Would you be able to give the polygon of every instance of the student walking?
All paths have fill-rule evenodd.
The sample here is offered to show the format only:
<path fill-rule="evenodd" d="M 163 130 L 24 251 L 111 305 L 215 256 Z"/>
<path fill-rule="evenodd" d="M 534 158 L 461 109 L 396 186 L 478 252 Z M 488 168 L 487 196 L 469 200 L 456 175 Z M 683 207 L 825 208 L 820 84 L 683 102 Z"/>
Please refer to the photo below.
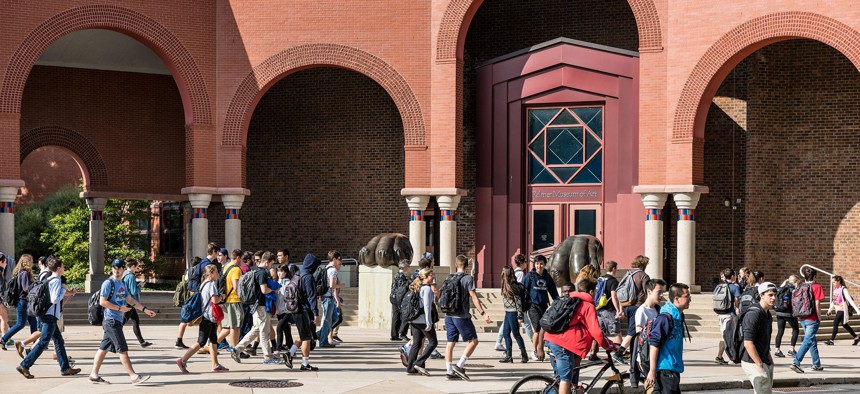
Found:
<path fill-rule="evenodd" d="M 623 311 L 620 306 L 617 296 L 617 290 L 619 283 L 615 276 L 617 273 L 617 262 L 613 261 L 608 261 L 605 265 L 606 273 L 598 279 L 598 288 L 603 281 L 603 287 L 602 294 L 595 293 L 595 303 L 598 320 L 601 330 L 606 337 L 612 338 L 613 342 L 620 345 L 622 341 L 622 335 L 620 327 Z M 597 356 L 598 346 L 595 341 L 592 345 L 591 353 L 588 358 L 591 361 L 596 361 L 600 358 Z"/>
<path fill-rule="evenodd" d="M 293 315 L 294 321 L 299 335 L 299 339 L 288 353 L 294 357 L 296 351 L 300 348 L 302 355 L 302 363 L 299 371 L 318 371 L 318 367 L 312 366 L 310 363 L 311 343 L 314 339 L 314 326 L 320 323 L 320 319 L 317 304 L 317 294 L 315 288 L 315 284 L 313 273 L 321 263 L 320 259 L 310 252 L 305 257 L 299 275 L 298 284 L 300 312 Z"/>
<path fill-rule="evenodd" d="M 751 307 L 743 317 L 742 326 L 744 345 L 741 363 L 742 368 L 749 378 L 754 390 L 755 394 L 772 394 L 773 380 L 773 360 L 770 354 L 770 341 L 772 330 L 772 317 L 769 311 L 773 308 L 776 298 L 777 288 L 772 282 L 765 282 L 758 285 L 759 299 L 758 304 Z"/>
<path fill-rule="evenodd" d="M 529 273 L 525 275 L 523 283 L 526 291 L 529 295 L 531 308 L 528 311 L 527 317 L 531 323 L 533 329 L 539 329 L 539 321 L 548 308 L 550 296 L 554 302 L 559 296 L 554 280 L 546 269 L 547 259 L 542 255 L 537 255 L 534 260 L 534 267 Z M 538 335 L 534 335 L 532 341 L 533 359 L 537 361 L 537 351 L 540 346 Z"/>
<path fill-rule="evenodd" d="M 78 374 L 81 370 L 71 366 L 65 349 L 63 336 L 57 325 L 62 312 L 62 302 L 66 292 L 61 281 L 61 277 L 64 273 L 64 268 L 62 262 L 52 256 L 47 262 L 48 267 L 51 273 L 47 280 L 51 305 L 44 316 L 40 316 L 41 328 L 41 338 L 16 369 L 20 373 L 27 379 L 35 378 L 29 370 L 47 347 L 49 342 L 53 341 L 60 369 L 62 376 L 70 376 Z"/>
<path fill-rule="evenodd" d="M 805 373 L 800 365 L 807 352 L 810 352 L 812 360 L 812 370 L 817 371 L 824 371 L 819 355 L 816 335 L 820 327 L 820 302 L 825 296 L 822 287 L 814 282 L 817 271 L 808 267 L 802 271 L 805 280 L 804 283 L 800 284 L 793 294 L 793 302 L 801 292 L 806 292 L 804 298 L 810 301 L 812 306 L 808 316 L 799 316 L 804 333 L 804 339 L 800 348 L 794 356 L 794 361 L 790 368 L 797 373 Z M 797 310 L 799 306 L 793 305 L 793 309 Z"/>
<path fill-rule="evenodd" d="M 466 273 L 466 269 L 472 263 L 465 255 L 457 255 L 456 260 L 456 273 L 452 274 L 446 281 L 456 281 L 455 286 L 451 290 L 460 292 L 463 303 L 458 313 L 448 314 L 445 319 L 446 334 L 448 343 L 446 348 L 445 357 L 448 380 L 455 380 L 459 378 L 465 380 L 470 380 L 466 373 L 465 364 L 478 345 L 478 337 L 474 324 L 471 319 L 470 308 L 470 300 L 474 302 L 475 307 L 488 324 L 493 322 L 490 317 L 481 306 L 477 296 L 474 278 Z M 460 338 L 467 343 L 462 355 L 457 363 L 453 363 L 453 352 Z M 441 298 L 446 294 L 440 294 Z M 441 289 L 439 293 L 444 293 Z M 417 346 L 417 342 L 413 347 Z"/>
<path fill-rule="evenodd" d="M 122 276 L 122 280 L 128 291 L 130 297 L 138 303 L 140 302 L 141 289 L 136 277 L 140 270 L 139 262 L 134 259 L 126 259 L 126 269 Z M 127 313 L 125 315 L 125 322 L 132 321 L 132 325 L 133 331 L 141 347 L 144 348 L 151 346 L 152 344 L 144 339 L 141 333 L 140 326 L 140 319 L 136 309 L 132 309 Z"/>
<path fill-rule="evenodd" d="M 194 261 L 191 268 L 187 269 L 185 274 L 188 285 L 189 295 L 193 294 L 199 291 L 202 276 L 206 266 L 217 260 L 217 254 L 220 248 L 216 243 L 210 243 L 207 246 L 207 256 L 201 260 L 199 257 L 194 257 Z M 183 341 L 184 334 L 188 324 L 187 322 L 180 320 L 177 333 L 177 339 L 174 348 L 182 350 L 188 348 Z"/>
<path fill-rule="evenodd" d="M 328 251 L 329 262 L 325 269 L 325 279 L 328 284 L 328 290 L 320 296 L 323 314 L 321 318 L 322 322 L 319 332 L 319 347 L 324 348 L 332 348 L 336 346 L 332 337 L 332 327 L 335 321 L 335 311 L 340 308 L 340 300 L 337 293 L 345 286 L 339 282 L 338 273 L 342 265 L 340 253 L 336 251 Z"/>
<path fill-rule="evenodd" d="M 511 266 L 516 283 L 517 282 L 521 284 L 524 276 L 523 269 L 519 267 L 526 265 L 527 260 L 526 256 L 520 253 L 519 247 L 511 258 Z M 506 347 L 502 342 L 504 338 L 505 322 L 503 322 L 499 329 L 499 331 L 496 340 L 495 350 L 500 351 L 505 351 Z M 526 329 L 529 336 L 529 341 L 532 342 L 530 327 Z M 525 317 L 519 320 L 525 323 L 529 320 Z M 528 308 L 523 313 L 523 315 L 527 314 Z"/>
<path fill-rule="evenodd" d="M 291 322 L 293 312 L 301 311 L 301 309 L 291 311 L 287 301 L 289 297 L 290 305 L 298 306 L 298 277 L 293 275 L 288 264 L 283 264 L 278 267 L 278 272 L 279 278 L 278 282 L 281 286 L 278 291 L 277 325 L 276 328 L 276 345 L 274 351 L 280 354 L 288 368 L 292 369 L 292 356 L 289 351 L 293 344 L 293 339 L 291 331 Z"/>
<path fill-rule="evenodd" d="M 636 296 L 628 300 L 624 300 L 619 297 L 619 301 L 628 323 L 627 333 L 617 351 L 612 356 L 614 360 L 625 365 L 624 354 L 629 347 L 631 341 L 636 332 L 635 321 L 635 314 L 638 308 L 644 303 L 646 296 L 644 289 L 646 284 L 651 278 L 645 271 L 650 261 L 648 257 L 639 255 L 635 258 L 631 265 L 631 270 L 627 272 L 620 282 L 619 287 L 625 284 L 625 280 L 629 280 Z"/>
<path fill-rule="evenodd" d="M 218 337 L 218 343 L 226 339 L 230 346 L 236 346 L 240 340 L 240 332 L 244 315 L 244 311 L 237 290 L 239 278 L 243 275 L 243 270 L 240 263 L 240 258 L 237 259 L 223 266 L 222 269 L 223 280 L 225 285 L 223 290 L 226 300 L 223 305 L 224 314 L 224 318 L 221 323 L 221 331 Z M 226 248 L 221 248 L 218 255 L 219 260 L 226 261 L 227 252 Z"/>
<path fill-rule="evenodd" d="M 646 300 L 637 310 L 634 319 L 636 332 L 641 333 L 645 328 L 649 322 L 658 316 L 660 307 L 659 303 L 666 288 L 666 283 L 661 279 L 650 279 L 645 285 Z M 643 358 L 641 357 L 640 350 L 637 345 L 639 341 L 633 341 L 631 347 L 631 371 L 630 375 L 631 387 L 637 387 L 641 379 L 640 375 L 645 368 L 650 366 L 642 364 Z"/>
<path fill-rule="evenodd" d="M 265 295 L 273 291 L 268 284 L 270 279 L 269 270 L 275 260 L 275 256 L 270 252 L 265 252 L 260 261 L 254 268 L 245 275 L 252 275 L 255 287 L 256 297 L 254 303 L 250 305 L 253 323 L 250 330 L 234 348 L 230 350 L 231 356 L 236 363 L 241 363 L 240 354 L 254 341 L 258 339 L 263 349 L 264 357 L 263 364 L 276 365 L 282 363 L 273 356 L 270 337 L 271 329 L 271 315 L 266 311 L 265 300 Z"/>
<path fill-rule="evenodd" d="M 0 346 L 5 351 L 7 348 L 7 342 L 26 325 L 30 325 L 30 332 L 33 333 L 37 331 L 37 327 L 36 317 L 28 316 L 27 309 L 27 294 L 35 279 L 33 272 L 33 257 L 28 254 L 22 254 L 13 272 L 13 278 L 15 278 L 19 290 L 17 300 L 11 300 L 10 304 L 16 305 L 16 323 L 0 339 Z"/>
<path fill-rule="evenodd" d="M 799 325 L 797 319 L 792 313 L 791 295 L 797 286 L 800 280 L 798 276 L 794 275 L 790 275 L 781 285 L 777 292 L 777 299 L 775 303 L 775 310 L 777 318 L 777 332 L 775 340 L 775 351 L 774 356 L 782 358 L 786 355 L 780 349 L 786 324 L 789 324 L 792 330 L 790 341 L 791 350 L 787 351 L 787 355 L 793 357 L 796 353 L 796 347 L 799 331 Z"/>
<path fill-rule="evenodd" d="M 410 329 L 413 340 L 413 345 L 410 349 L 407 359 L 407 366 L 406 373 L 411 374 L 420 374 L 426 376 L 431 376 L 426 368 L 426 361 L 438 345 L 435 327 L 438 317 L 434 303 L 435 297 L 430 284 L 434 279 L 434 272 L 428 268 L 423 268 L 409 286 L 409 291 L 413 293 L 412 297 L 419 296 L 419 307 L 421 311 L 419 316 L 409 322 Z M 425 346 L 424 338 L 428 339 Z M 419 350 L 423 347 L 423 351 Z"/>
<path fill-rule="evenodd" d="M 654 385 L 653 393 L 666 394 L 681 393 L 680 386 L 680 375 L 684 372 L 683 353 L 683 343 L 685 327 L 685 321 L 683 313 L 690 305 L 691 297 L 688 284 L 676 283 L 669 287 L 669 302 L 662 307 L 658 316 L 654 318 L 649 338 L 650 352 L 650 368 L 645 382 L 646 392 L 649 386 Z"/>
<path fill-rule="evenodd" d="M 389 298 L 392 308 L 391 319 L 390 340 L 394 341 L 409 340 L 406 336 L 406 331 L 409 327 L 407 322 L 401 321 L 400 312 L 400 306 L 402 299 L 410 284 L 410 280 L 407 276 L 411 262 L 407 259 L 402 259 L 398 265 L 399 270 L 392 282 Z"/>
<path fill-rule="evenodd" d="M 520 333 L 520 326 L 519 322 L 523 320 L 523 316 L 530 308 L 528 296 L 523 285 L 517 282 L 512 268 L 507 266 L 502 269 L 502 278 L 501 295 L 503 300 L 505 315 L 502 332 L 505 343 L 505 357 L 498 361 L 502 363 L 513 363 L 512 350 L 512 343 L 511 334 L 515 340 L 520 350 L 522 363 L 527 363 L 529 358 L 523 339 Z"/>
<path fill-rule="evenodd" d="M 724 365 L 729 363 L 723 357 L 725 349 L 725 342 L 722 338 L 727 326 L 733 322 L 733 318 L 737 315 L 739 304 L 741 297 L 741 291 L 739 287 L 735 282 L 735 274 L 734 270 L 730 268 L 725 268 L 721 274 L 722 282 L 716 286 L 712 294 L 713 305 L 713 309 L 716 314 L 721 334 L 717 354 L 714 360 L 714 364 Z"/>
<path fill-rule="evenodd" d="M 218 320 L 213 313 L 213 309 L 221 309 L 218 305 L 222 298 L 217 285 L 218 277 L 218 268 L 214 265 L 208 265 L 203 272 L 203 282 L 199 287 L 201 294 L 201 299 L 204 300 L 202 308 L 203 318 L 200 323 L 199 328 L 198 340 L 189 348 L 181 358 L 177 360 L 177 365 L 182 373 L 189 373 L 187 366 L 187 362 L 197 351 L 208 343 L 212 366 L 212 372 L 225 372 L 230 371 L 218 362 L 217 342 L 218 330 Z M 223 311 L 220 317 L 223 318 Z"/>
<path fill-rule="evenodd" d="M 832 278 L 833 293 L 831 296 L 831 304 L 826 314 L 829 316 L 835 313 L 835 317 L 833 321 L 833 327 L 830 340 L 826 341 L 826 345 L 833 345 L 840 325 L 853 337 L 853 345 L 860 343 L 860 337 L 854 331 L 848 321 L 851 313 L 850 307 L 856 313 L 860 313 L 845 285 L 843 277 L 837 275 Z"/>
<path fill-rule="evenodd" d="M 112 275 L 102 283 L 100 291 L 100 304 L 104 309 L 104 319 L 102 324 L 104 332 L 103 338 L 94 358 L 92 371 L 89 378 L 92 383 L 101 384 L 109 383 L 99 375 L 100 368 L 108 352 L 117 353 L 124 368 L 130 377 L 133 386 L 149 380 L 150 376 L 137 374 L 134 370 L 128 354 L 128 346 L 123 331 L 124 314 L 134 308 L 146 314 L 150 317 L 154 317 L 156 312 L 147 308 L 130 297 L 121 277 L 125 269 L 125 260 L 117 259 L 112 262 Z"/>
<path fill-rule="evenodd" d="M 5 287 L 7 284 L 7 280 L 12 277 L 12 270 L 14 269 L 9 258 L 4 253 L 0 252 L 0 291 L 5 292 Z M 0 299 L 0 334 L 5 335 L 9 330 L 9 318 L 6 306 Z"/>

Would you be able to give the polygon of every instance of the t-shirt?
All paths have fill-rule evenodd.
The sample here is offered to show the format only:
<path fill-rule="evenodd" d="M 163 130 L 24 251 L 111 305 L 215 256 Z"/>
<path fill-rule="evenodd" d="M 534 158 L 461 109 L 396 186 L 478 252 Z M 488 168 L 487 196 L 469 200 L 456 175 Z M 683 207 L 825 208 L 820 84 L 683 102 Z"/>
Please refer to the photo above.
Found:
<path fill-rule="evenodd" d="M 338 284 L 339 282 L 337 269 L 332 264 L 326 265 L 326 279 L 328 284 L 330 285 L 333 277 L 334 279 L 334 284 Z M 334 293 L 334 289 L 330 287 L 327 291 L 322 297 L 332 297 Z"/>
<path fill-rule="evenodd" d="M 644 303 L 647 296 L 647 291 L 645 286 L 647 282 L 651 279 L 649 275 L 643 270 L 633 274 L 633 278 L 634 284 L 638 292 L 638 296 L 637 301 L 635 305 L 640 306 Z"/>
<path fill-rule="evenodd" d="M 609 302 L 601 310 L 609 311 L 614 313 L 617 312 L 611 298 L 611 292 L 616 291 L 619 285 L 619 281 L 614 276 L 607 274 L 601 276 L 606 279 L 606 284 L 604 292 L 609 299 Z"/>
<path fill-rule="evenodd" d="M 772 332 L 772 317 L 769 311 L 765 311 L 756 306 L 752 306 L 743 317 L 742 325 L 743 337 L 745 341 L 748 340 L 752 341 L 760 358 L 764 364 L 773 365 L 773 361 L 770 352 L 770 340 Z M 743 352 L 742 361 L 750 363 L 754 362 L 745 349 Z"/>
<path fill-rule="evenodd" d="M 520 268 L 518 267 L 514 269 L 514 274 L 517 282 L 521 284 L 523 284 L 524 278 L 524 271 Z"/>
<path fill-rule="evenodd" d="M 127 269 L 126 269 L 122 276 L 122 280 L 126 287 L 130 296 L 135 300 L 138 301 L 140 300 L 140 289 L 139 285 L 136 280 L 136 277 L 134 273 Z"/>
<path fill-rule="evenodd" d="M 820 285 L 816 283 L 812 283 L 811 288 L 814 301 L 822 301 L 825 297 L 825 293 Z M 801 319 L 807 321 L 819 321 L 820 319 L 818 312 L 817 314 L 813 308 L 813 314 L 809 316 Z"/>
<path fill-rule="evenodd" d="M 471 319 L 470 308 L 471 297 L 469 293 L 476 290 L 475 282 L 473 277 L 467 274 L 466 274 L 461 277 L 459 281 L 460 289 L 463 295 L 463 305 L 461 310 L 463 313 L 456 315 L 446 315 L 455 318 Z"/>
<path fill-rule="evenodd" d="M 254 276 L 254 283 L 258 286 L 256 290 L 259 291 L 259 296 L 256 301 L 252 306 L 252 308 L 256 308 L 258 306 L 265 306 L 265 296 L 260 289 L 259 286 L 264 285 L 268 285 L 268 281 L 270 280 L 270 276 L 267 269 L 263 269 L 255 266 L 251 274 Z"/>
<path fill-rule="evenodd" d="M 126 305 L 127 290 L 124 284 L 121 280 L 117 280 L 112 277 L 103 282 L 100 292 L 100 295 L 106 298 L 111 304 L 121 307 Z M 106 308 L 104 308 L 104 319 L 112 319 L 119 322 L 121 324 L 123 322 L 124 314 L 122 311 Z M 111 298 L 111 288 L 113 284 L 113 295 Z"/>
<path fill-rule="evenodd" d="M 226 278 L 225 294 L 229 294 L 226 301 L 228 303 L 239 303 L 240 299 L 237 291 L 233 289 L 233 280 L 237 281 L 243 273 L 242 269 L 230 269 L 236 265 L 232 262 L 226 265 L 225 265 L 222 271 L 222 275 L 227 275 Z"/>
<path fill-rule="evenodd" d="M 215 321 L 214 317 L 212 314 L 211 300 L 213 295 L 219 295 L 218 290 L 217 282 L 211 281 L 205 281 L 201 286 L 201 298 L 204 318 L 211 322 Z"/>
<path fill-rule="evenodd" d="M 647 324 L 647 323 L 658 315 L 658 311 L 654 308 L 649 307 L 644 304 L 637 308 L 635 315 L 634 321 L 636 326 L 640 326 L 644 328 Z"/>

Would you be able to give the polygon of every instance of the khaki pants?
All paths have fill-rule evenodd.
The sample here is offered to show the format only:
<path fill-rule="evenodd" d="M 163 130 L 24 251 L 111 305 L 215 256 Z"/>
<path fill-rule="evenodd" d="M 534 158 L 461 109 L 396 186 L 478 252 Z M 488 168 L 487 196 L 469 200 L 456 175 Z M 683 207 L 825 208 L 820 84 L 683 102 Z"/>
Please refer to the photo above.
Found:
<path fill-rule="evenodd" d="M 258 306 L 252 314 L 253 320 L 253 325 L 251 329 L 240 342 L 236 347 L 236 350 L 240 352 L 244 351 L 253 341 L 259 339 L 260 345 L 266 358 L 271 359 L 273 356 L 270 339 L 271 329 L 271 317 L 266 311 L 265 306 Z"/>
<path fill-rule="evenodd" d="M 773 385 L 773 365 L 761 364 L 764 370 L 763 374 L 755 364 L 742 361 L 741 365 L 743 370 L 747 374 L 756 394 L 771 394 Z"/>

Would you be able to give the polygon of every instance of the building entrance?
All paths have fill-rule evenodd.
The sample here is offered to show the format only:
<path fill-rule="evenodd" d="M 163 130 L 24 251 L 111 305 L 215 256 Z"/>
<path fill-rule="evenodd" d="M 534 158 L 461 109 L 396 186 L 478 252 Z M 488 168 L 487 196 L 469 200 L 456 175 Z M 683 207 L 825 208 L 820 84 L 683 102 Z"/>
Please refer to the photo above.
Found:
<path fill-rule="evenodd" d="M 572 204 L 564 203 L 560 204 L 529 204 L 527 233 L 528 253 L 549 255 L 553 252 L 553 248 L 569 236 L 578 235 L 592 235 L 602 240 L 602 209 L 601 204 Z"/>

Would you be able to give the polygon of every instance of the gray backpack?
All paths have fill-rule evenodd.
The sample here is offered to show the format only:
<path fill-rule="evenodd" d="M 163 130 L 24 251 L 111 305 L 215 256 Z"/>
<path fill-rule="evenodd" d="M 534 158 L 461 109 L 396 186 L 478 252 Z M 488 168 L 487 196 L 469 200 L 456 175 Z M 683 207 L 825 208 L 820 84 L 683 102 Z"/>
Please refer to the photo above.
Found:
<path fill-rule="evenodd" d="M 715 313 L 720 314 L 728 314 L 732 312 L 734 301 L 728 283 L 720 283 L 716 287 L 712 296 L 712 306 Z"/>
<path fill-rule="evenodd" d="M 627 272 L 619 284 L 616 293 L 619 302 L 622 307 L 631 306 L 636 304 L 638 297 L 638 290 L 633 279 L 633 275 L 643 270 L 635 269 Z"/>

